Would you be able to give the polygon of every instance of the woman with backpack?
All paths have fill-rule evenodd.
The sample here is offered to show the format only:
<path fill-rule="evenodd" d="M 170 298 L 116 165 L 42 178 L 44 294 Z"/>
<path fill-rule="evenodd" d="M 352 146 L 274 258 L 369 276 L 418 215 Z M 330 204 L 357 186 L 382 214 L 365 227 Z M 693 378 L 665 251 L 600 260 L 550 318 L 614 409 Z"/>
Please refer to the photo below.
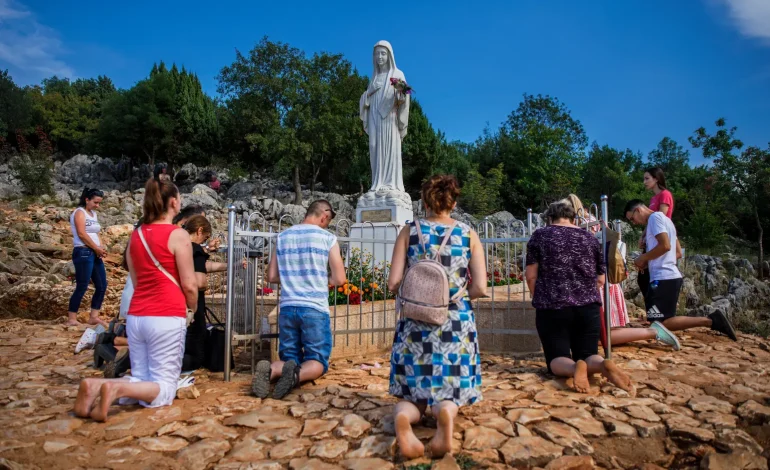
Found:
<path fill-rule="evenodd" d="M 459 407 L 473 404 L 481 399 L 481 368 L 476 325 L 471 300 L 486 295 L 486 269 L 484 249 L 476 232 L 469 226 L 451 218 L 450 214 L 455 207 L 460 191 L 456 177 L 449 175 L 436 176 L 429 179 L 422 187 L 422 201 L 428 212 L 428 218 L 417 220 L 402 229 L 394 246 L 388 285 L 389 291 L 398 292 L 397 307 L 402 315 L 396 327 L 391 360 L 390 394 L 403 399 L 394 408 L 394 418 L 397 441 L 402 455 L 408 459 L 424 456 L 424 446 L 412 431 L 412 425 L 420 420 L 429 405 L 437 422 L 437 431 L 430 443 L 431 454 L 435 457 L 451 452 L 453 426 Z M 469 284 L 469 273 L 477 281 Z"/>

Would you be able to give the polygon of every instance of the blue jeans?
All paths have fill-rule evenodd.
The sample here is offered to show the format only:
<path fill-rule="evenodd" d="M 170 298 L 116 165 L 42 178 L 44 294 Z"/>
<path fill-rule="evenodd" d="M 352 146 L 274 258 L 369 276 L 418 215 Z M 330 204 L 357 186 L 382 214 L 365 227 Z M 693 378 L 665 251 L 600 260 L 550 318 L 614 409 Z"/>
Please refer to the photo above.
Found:
<path fill-rule="evenodd" d="M 313 360 L 322 363 L 325 374 L 328 370 L 329 360 L 332 348 L 332 338 L 329 313 L 306 307 L 282 306 L 279 311 L 278 323 L 279 329 L 279 356 L 282 361 L 294 360 L 298 365 L 306 361 Z"/>
<path fill-rule="evenodd" d="M 103 302 L 107 287 L 106 273 L 103 261 L 89 247 L 75 247 L 73 251 L 72 257 L 76 272 L 76 287 L 69 301 L 69 312 L 77 312 L 81 302 L 88 288 L 90 281 L 93 281 L 95 289 L 91 302 L 91 308 L 95 310 L 100 310 Z"/>

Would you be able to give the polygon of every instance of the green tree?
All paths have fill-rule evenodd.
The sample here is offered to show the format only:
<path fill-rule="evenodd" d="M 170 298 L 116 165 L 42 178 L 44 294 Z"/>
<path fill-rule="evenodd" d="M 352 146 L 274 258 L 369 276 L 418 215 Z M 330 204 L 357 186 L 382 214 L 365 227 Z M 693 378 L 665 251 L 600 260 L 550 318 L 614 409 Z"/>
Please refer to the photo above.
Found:
<path fill-rule="evenodd" d="M 481 175 L 475 167 L 469 171 L 462 189 L 460 202 L 465 210 L 480 218 L 484 216 L 492 214 L 500 210 L 501 206 L 501 191 L 505 178 L 502 163 L 496 167 L 489 170 L 485 175 Z"/>
<path fill-rule="evenodd" d="M 737 127 L 728 128 L 725 119 L 721 118 L 716 121 L 717 130 L 710 135 L 704 127 L 699 128 L 689 139 L 693 147 L 702 149 L 704 157 L 714 159 L 714 166 L 720 178 L 734 194 L 739 195 L 747 204 L 756 224 L 758 234 L 760 277 L 764 276 L 762 267 L 764 259 L 763 244 L 764 229 L 762 219 L 760 215 L 760 207 L 770 194 L 770 147 L 766 150 L 755 147 L 749 147 L 742 151 L 743 142 L 735 137 Z"/>
<path fill-rule="evenodd" d="M 484 134 L 477 140 L 471 160 L 479 163 L 479 171 L 484 172 L 502 163 L 507 181 L 504 192 L 505 204 L 509 210 L 543 207 L 553 200 L 575 190 L 581 180 L 581 170 L 586 158 L 584 151 L 587 144 L 587 138 L 581 123 L 572 117 L 568 108 L 557 99 L 549 96 L 525 94 L 523 100 L 497 132 L 485 129 Z"/>
<path fill-rule="evenodd" d="M 16 85 L 7 70 L 2 70 L 0 73 L 0 137 L 4 138 L 19 131 L 25 133 L 29 131 L 32 124 L 33 112 L 32 103 L 26 90 Z"/>
<path fill-rule="evenodd" d="M 594 142 L 588 154 L 588 158 L 582 171 L 583 178 L 579 188 L 581 196 L 598 204 L 602 195 L 607 195 L 611 214 L 615 217 L 623 217 L 622 210 L 628 200 L 644 197 L 644 189 L 642 183 L 641 156 L 628 149 L 622 151 L 611 147 L 607 145 L 601 146 Z"/>

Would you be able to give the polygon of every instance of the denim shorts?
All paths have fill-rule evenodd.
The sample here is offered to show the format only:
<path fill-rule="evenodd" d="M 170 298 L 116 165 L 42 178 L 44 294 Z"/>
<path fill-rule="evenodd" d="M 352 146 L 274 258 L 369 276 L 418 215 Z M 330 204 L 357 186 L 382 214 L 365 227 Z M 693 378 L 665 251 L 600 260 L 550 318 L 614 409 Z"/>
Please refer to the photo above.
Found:
<path fill-rule="evenodd" d="M 298 365 L 306 361 L 313 360 L 320 362 L 324 368 L 324 374 L 328 370 L 329 360 L 332 348 L 332 338 L 329 313 L 306 307 L 282 306 L 279 311 L 278 321 L 279 331 L 279 356 L 282 361 L 294 360 Z"/>

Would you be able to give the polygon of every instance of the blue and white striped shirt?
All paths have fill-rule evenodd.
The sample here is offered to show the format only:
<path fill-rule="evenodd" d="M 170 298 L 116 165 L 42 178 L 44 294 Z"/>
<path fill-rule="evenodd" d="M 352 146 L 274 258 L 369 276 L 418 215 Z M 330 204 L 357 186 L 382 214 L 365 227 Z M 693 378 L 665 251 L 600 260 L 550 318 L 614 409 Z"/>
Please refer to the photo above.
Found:
<path fill-rule="evenodd" d="M 281 286 L 281 293 L 280 306 L 306 307 L 329 313 L 328 298 L 329 293 L 328 284 L 328 273 L 327 269 L 330 250 L 337 240 L 335 235 L 315 225 L 305 224 L 301 224 L 290 227 L 278 236 L 276 252 Z"/>

